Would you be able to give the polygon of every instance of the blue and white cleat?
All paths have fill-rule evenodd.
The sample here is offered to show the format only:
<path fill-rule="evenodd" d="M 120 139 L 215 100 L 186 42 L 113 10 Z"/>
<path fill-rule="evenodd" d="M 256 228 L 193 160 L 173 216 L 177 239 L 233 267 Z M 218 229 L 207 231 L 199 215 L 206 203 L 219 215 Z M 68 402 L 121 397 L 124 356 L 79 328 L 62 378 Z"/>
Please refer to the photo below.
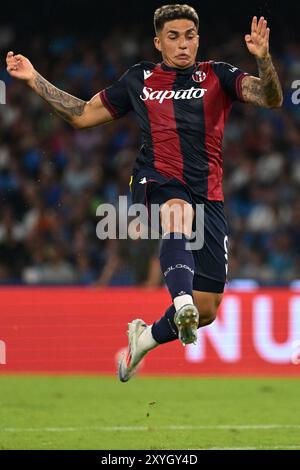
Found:
<path fill-rule="evenodd" d="M 175 313 L 174 320 L 176 326 L 178 330 L 179 339 L 184 346 L 192 343 L 196 344 L 197 338 L 197 332 L 199 321 L 199 313 L 195 305 L 189 304 L 182 307 Z"/>
<path fill-rule="evenodd" d="M 141 335 L 149 326 L 141 319 L 137 319 L 128 324 L 128 348 L 126 354 L 121 354 L 118 363 L 118 375 L 121 382 L 127 382 L 134 376 L 138 369 L 141 364 L 143 358 L 148 351 L 145 347 L 141 345 L 139 339 Z"/>

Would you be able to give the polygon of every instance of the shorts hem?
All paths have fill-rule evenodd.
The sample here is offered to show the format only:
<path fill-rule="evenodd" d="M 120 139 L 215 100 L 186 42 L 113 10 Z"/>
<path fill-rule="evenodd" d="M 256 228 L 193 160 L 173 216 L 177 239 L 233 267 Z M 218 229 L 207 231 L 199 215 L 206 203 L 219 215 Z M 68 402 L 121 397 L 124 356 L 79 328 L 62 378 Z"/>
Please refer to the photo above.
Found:
<path fill-rule="evenodd" d="M 220 294 L 224 292 L 225 284 L 225 282 L 220 281 L 212 279 L 199 275 L 195 274 L 194 276 L 193 285 L 193 290 L 204 292 L 220 293 Z"/>

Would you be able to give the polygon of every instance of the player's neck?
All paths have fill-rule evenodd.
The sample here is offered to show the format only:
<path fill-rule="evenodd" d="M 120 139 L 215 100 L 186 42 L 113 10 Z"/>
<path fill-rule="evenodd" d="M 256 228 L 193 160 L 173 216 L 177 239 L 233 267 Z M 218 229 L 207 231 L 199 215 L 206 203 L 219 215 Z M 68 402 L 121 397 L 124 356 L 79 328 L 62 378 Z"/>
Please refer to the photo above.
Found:
<path fill-rule="evenodd" d="M 195 65 L 195 61 L 185 66 L 180 66 L 169 60 L 165 57 L 163 57 L 163 63 L 169 68 L 174 68 L 180 70 L 184 70 L 189 69 Z"/>
<path fill-rule="evenodd" d="M 179 66 L 166 60 L 163 60 L 162 65 L 162 67 L 166 70 L 175 70 L 182 71 L 182 72 L 190 70 L 195 66 L 196 62 L 194 62 L 188 65 L 189 66 L 181 67 Z"/>

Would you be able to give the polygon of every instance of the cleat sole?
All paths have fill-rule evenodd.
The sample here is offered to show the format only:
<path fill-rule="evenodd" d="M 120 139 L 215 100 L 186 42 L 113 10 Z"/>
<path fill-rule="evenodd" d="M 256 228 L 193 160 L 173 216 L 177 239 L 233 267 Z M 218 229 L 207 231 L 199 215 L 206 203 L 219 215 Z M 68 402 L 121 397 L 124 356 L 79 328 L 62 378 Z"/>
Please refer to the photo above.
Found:
<path fill-rule="evenodd" d="M 178 329 L 178 335 L 179 339 L 184 347 L 188 344 L 196 343 L 197 339 L 197 332 L 199 320 L 199 313 L 194 305 L 187 305 L 182 307 L 179 311 L 176 312 L 174 319 L 174 321 Z"/>

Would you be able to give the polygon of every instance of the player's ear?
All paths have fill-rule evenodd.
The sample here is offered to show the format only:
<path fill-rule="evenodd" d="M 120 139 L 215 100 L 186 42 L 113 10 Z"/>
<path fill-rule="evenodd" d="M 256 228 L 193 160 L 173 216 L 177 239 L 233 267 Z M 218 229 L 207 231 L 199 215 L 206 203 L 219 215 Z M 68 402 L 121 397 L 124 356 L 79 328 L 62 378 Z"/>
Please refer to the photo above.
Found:
<path fill-rule="evenodd" d="M 154 45 L 157 50 L 161 52 L 162 48 L 161 50 L 161 43 L 160 38 L 156 36 L 155 38 L 154 36 Z"/>

